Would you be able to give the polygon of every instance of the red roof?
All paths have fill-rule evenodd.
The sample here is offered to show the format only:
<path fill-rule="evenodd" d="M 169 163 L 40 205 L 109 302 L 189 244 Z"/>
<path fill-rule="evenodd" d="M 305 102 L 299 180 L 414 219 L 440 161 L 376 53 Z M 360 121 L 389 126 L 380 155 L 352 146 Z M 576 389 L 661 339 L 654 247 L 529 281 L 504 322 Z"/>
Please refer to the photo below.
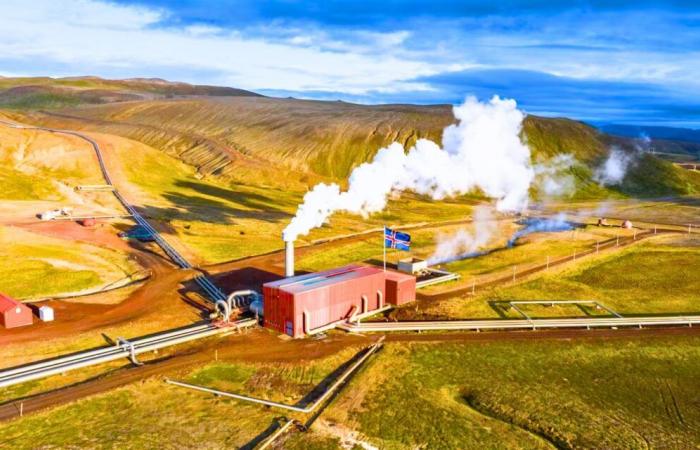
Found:
<path fill-rule="evenodd" d="M 293 293 L 297 293 L 309 291 L 335 284 L 376 274 L 383 271 L 377 268 L 366 266 L 352 264 L 327 271 L 313 273 L 279 280 L 265 284 L 266 287 L 278 288 L 286 292 Z"/>
<path fill-rule="evenodd" d="M 390 280 L 394 280 L 399 282 L 407 280 L 414 279 L 415 277 L 416 276 L 410 274 L 388 270 L 385 273 L 385 275 L 386 279 Z"/>
<path fill-rule="evenodd" d="M 10 297 L 0 293 L 0 313 L 3 313 L 9 310 L 16 308 L 16 307 L 21 305 L 21 303 L 15 300 Z"/>

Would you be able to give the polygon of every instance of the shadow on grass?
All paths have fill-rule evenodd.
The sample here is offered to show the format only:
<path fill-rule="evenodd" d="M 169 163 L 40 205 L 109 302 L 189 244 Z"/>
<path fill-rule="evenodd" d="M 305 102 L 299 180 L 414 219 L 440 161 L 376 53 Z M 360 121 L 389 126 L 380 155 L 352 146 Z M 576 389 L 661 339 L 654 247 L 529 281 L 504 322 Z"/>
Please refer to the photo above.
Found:
<path fill-rule="evenodd" d="M 275 223 L 293 216 L 273 205 L 280 203 L 273 197 L 268 197 L 260 194 L 235 190 L 192 181 L 179 181 L 175 182 L 177 187 L 191 190 L 192 194 L 171 191 L 163 193 L 161 197 L 175 205 L 171 207 L 163 207 L 143 205 L 136 208 L 140 213 L 146 217 L 162 221 L 173 219 L 185 221 L 199 221 L 209 223 L 232 223 L 237 219 L 256 219 Z M 233 205 L 236 204 L 248 209 L 239 208 Z"/>
<path fill-rule="evenodd" d="M 222 287 L 225 292 L 233 292 L 239 290 L 252 289 L 262 293 L 262 284 L 283 278 L 282 273 L 275 273 L 255 267 L 244 267 L 242 268 L 218 274 L 212 277 L 216 285 Z"/>
<path fill-rule="evenodd" d="M 568 449 L 572 448 L 571 444 L 564 438 L 557 435 L 555 430 L 521 423 L 513 418 L 493 410 L 478 400 L 475 394 L 470 392 L 466 392 L 461 395 L 461 399 L 467 407 L 477 414 L 489 419 L 517 428 L 531 436 L 536 440 L 544 440 L 550 447 L 558 449 Z"/>
<path fill-rule="evenodd" d="M 582 303 L 559 305 L 549 305 L 544 301 L 540 304 L 532 304 L 542 308 L 549 308 L 565 306 L 580 310 L 585 317 L 600 318 L 611 318 L 615 316 L 602 309 L 598 310 L 595 306 Z M 499 318 L 504 319 L 514 319 L 513 314 L 518 319 L 525 319 L 521 314 L 510 306 L 507 300 L 491 300 L 487 302 L 491 309 L 498 314 Z M 584 318 L 580 315 L 554 316 L 544 316 L 536 315 L 526 310 L 526 314 L 533 319 L 564 318 Z M 527 308 L 527 305 L 521 304 L 517 306 L 522 309 Z M 558 300 L 551 300 L 555 302 Z M 599 311 L 601 313 L 595 313 Z"/>
<path fill-rule="evenodd" d="M 283 426 L 287 419 L 287 418 L 283 416 L 278 416 L 280 417 L 275 417 L 270 425 L 253 439 L 244 445 L 239 448 L 242 450 L 252 450 L 258 447 L 262 442 L 266 440 L 279 429 Z"/>

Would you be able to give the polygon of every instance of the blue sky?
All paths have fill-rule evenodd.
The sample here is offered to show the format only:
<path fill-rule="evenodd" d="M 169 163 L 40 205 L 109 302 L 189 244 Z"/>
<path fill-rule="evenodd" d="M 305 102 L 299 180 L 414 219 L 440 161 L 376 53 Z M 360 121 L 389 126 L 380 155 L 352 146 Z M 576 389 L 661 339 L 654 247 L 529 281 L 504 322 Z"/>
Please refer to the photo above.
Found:
<path fill-rule="evenodd" d="M 96 75 L 112 78 L 157 77 L 194 83 L 235 86 L 273 95 L 354 101 L 364 103 L 458 103 L 471 93 L 483 99 L 495 94 L 515 98 L 526 111 L 535 114 L 572 117 L 586 121 L 700 127 L 700 2 L 611 1 L 442 1 L 303 1 L 289 0 L 267 1 L 138 0 L 134 1 L 73 0 L 34 0 L 30 9 L 24 0 L 0 1 L 0 75 L 47 75 L 51 76 Z"/>

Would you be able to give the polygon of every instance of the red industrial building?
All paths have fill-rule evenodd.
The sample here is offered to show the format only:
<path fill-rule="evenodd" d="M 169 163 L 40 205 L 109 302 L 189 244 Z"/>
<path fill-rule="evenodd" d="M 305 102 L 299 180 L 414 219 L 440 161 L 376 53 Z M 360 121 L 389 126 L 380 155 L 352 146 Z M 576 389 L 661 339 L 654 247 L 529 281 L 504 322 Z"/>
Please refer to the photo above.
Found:
<path fill-rule="evenodd" d="M 386 299 L 387 303 L 398 306 L 414 301 L 415 301 L 416 287 L 416 277 L 412 275 L 404 273 L 391 271 L 385 271 L 386 285 L 385 289 L 386 293 Z"/>
<path fill-rule="evenodd" d="M 0 325 L 8 329 L 33 324 L 33 317 L 32 310 L 27 306 L 22 303 L 15 300 L 10 297 L 0 293 Z"/>
<path fill-rule="evenodd" d="M 415 278 L 409 275 L 392 272 L 385 272 L 379 268 L 356 265 L 350 265 L 332 270 L 292 277 L 268 283 L 263 286 L 264 304 L 263 316 L 265 326 L 296 338 L 312 333 L 332 324 L 349 318 L 356 314 L 366 313 L 380 309 L 387 303 L 399 305 L 415 299 Z"/>

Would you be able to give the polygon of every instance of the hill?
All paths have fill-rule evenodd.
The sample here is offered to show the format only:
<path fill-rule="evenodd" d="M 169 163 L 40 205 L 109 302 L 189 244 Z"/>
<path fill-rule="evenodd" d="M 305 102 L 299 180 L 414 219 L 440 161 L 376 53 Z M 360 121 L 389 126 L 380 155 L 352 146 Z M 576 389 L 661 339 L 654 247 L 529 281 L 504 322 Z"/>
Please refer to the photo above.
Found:
<path fill-rule="evenodd" d="M 641 136 L 647 136 L 650 140 L 649 145 L 650 149 L 663 158 L 672 161 L 682 162 L 687 161 L 700 161 L 700 130 L 672 127 L 650 126 L 639 126 L 608 124 L 604 124 L 599 126 L 602 131 L 611 135 L 630 138 L 635 138 Z"/>
<path fill-rule="evenodd" d="M 0 108 L 25 110 L 38 109 L 56 109 L 87 104 L 97 104 L 191 96 L 261 96 L 253 92 L 227 87 L 196 85 L 179 82 L 171 82 L 159 79 L 140 79 L 108 80 L 97 77 L 70 77 L 66 78 L 30 77 L 28 78 L 0 78 Z"/>
<path fill-rule="evenodd" d="M 344 181 L 354 167 L 372 158 L 378 149 L 395 141 L 410 147 L 420 137 L 440 142 L 443 128 L 454 121 L 450 106 L 381 105 L 371 106 L 346 103 L 241 96 L 235 97 L 200 97 L 181 99 L 165 99 L 75 107 L 33 114 L 32 119 L 49 125 L 98 131 L 124 136 L 161 150 L 197 168 L 201 176 L 222 176 L 237 183 L 285 188 L 303 191 L 320 180 Z M 523 126 L 523 135 L 532 149 L 535 161 L 545 163 L 562 154 L 573 155 L 576 163 L 564 169 L 576 180 L 576 198 L 598 198 L 613 195 L 656 196 L 693 194 L 700 191 L 700 181 L 697 174 L 681 170 L 650 154 L 638 154 L 634 139 L 609 136 L 586 124 L 568 119 L 527 116 Z M 603 163 L 613 145 L 622 148 L 634 157 L 627 177 L 619 187 L 601 188 L 594 180 L 595 169 Z"/>

